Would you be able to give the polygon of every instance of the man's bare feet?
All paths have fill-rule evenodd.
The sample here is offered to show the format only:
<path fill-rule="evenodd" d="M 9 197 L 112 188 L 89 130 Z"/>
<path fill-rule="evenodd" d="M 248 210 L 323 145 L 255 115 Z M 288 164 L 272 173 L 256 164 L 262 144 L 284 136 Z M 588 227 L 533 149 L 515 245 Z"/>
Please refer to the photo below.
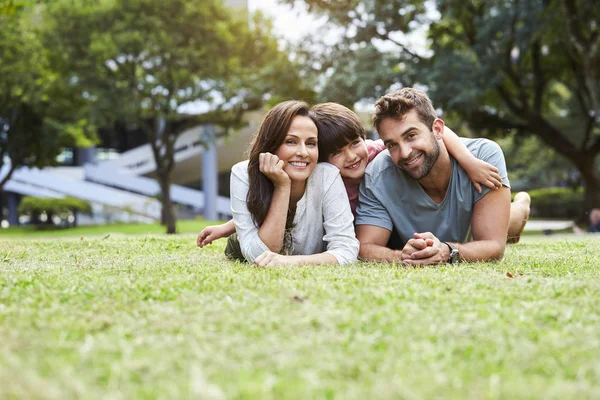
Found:
<path fill-rule="evenodd" d="M 514 200 L 511 205 L 511 208 L 507 241 L 508 244 L 518 243 L 525 226 L 528 220 L 530 213 L 531 198 L 527 192 L 520 192 L 515 195 Z"/>

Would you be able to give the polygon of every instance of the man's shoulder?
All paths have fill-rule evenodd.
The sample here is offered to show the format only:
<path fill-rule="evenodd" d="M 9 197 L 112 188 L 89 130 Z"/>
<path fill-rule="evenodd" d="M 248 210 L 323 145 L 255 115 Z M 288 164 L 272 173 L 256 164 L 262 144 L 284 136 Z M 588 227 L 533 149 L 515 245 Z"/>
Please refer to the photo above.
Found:
<path fill-rule="evenodd" d="M 395 168 L 394 164 L 388 151 L 382 151 L 368 164 L 365 170 L 365 176 L 373 177 L 377 177 L 387 172 L 392 168 Z"/>
<path fill-rule="evenodd" d="M 506 167 L 506 163 L 502 149 L 496 142 L 483 138 L 471 139 L 461 138 L 463 143 L 473 155 L 475 157 L 497 168 L 502 181 L 502 185 L 510 188 L 510 184 Z M 478 201 L 486 195 L 490 189 L 482 187 L 482 193 L 477 193 L 474 188 L 470 183 L 467 172 L 463 169 L 461 165 L 458 165 L 459 174 L 462 174 L 465 178 L 461 182 L 472 190 L 474 195 L 474 202 Z"/>
<path fill-rule="evenodd" d="M 491 140 L 484 138 L 477 138 L 473 139 L 469 138 L 460 138 L 463 143 L 476 158 L 483 159 L 488 156 L 499 153 L 502 154 L 502 151 L 499 145 L 495 142 Z"/>

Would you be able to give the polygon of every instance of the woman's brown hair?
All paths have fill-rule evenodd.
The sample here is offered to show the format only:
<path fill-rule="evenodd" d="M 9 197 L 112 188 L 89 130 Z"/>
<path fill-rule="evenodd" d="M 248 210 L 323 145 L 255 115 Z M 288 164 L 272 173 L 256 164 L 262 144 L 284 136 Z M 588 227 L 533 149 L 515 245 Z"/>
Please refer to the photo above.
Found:
<path fill-rule="evenodd" d="M 265 219 L 269 210 L 274 189 L 274 185 L 259 169 L 259 155 L 266 152 L 275 153 L 283 143 L 295 116 L 307 116 L 316 123 L 314 114 L 309 108 L 307 103 L 300 101 L 290 100 L 278 104 L 268 112 L 260 126 L 258 132 L 253 139 L 249 153 L 248 173 L 249 177 L 249 188 L 247 196 L 247 207 L 257 227 L 261 226 Z M 286 230 L 292 227 L 294 214 L 288 211 Z"/>

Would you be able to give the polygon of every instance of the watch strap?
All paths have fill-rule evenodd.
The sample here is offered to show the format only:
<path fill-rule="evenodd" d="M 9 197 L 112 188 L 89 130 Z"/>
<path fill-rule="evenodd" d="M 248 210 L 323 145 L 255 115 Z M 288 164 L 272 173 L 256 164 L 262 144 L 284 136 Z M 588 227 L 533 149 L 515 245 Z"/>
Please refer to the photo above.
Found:
<path fill-rule="evenodd" d="M 458 263 L 459 261 L 459 253 L 458 246 L 452 243 L 446 242 L 442 242 L 445 244 L 449 247 L 450 253 L 447 262 L 451 264 Z"/>

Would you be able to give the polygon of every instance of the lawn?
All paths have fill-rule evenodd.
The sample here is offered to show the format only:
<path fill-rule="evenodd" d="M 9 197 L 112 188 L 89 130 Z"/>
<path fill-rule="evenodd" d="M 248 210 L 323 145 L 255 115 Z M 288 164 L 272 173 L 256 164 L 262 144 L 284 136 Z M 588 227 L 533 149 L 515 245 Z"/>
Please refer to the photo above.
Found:
<path fill-rule="evenodd" d="M 166 228 L 158 223 L 149 224 L 145 223 L 114 223 L 112 224 L 80 226 L 72 228 L 68 228 L 40 229 L 32 225 L 11 227 L 6 229 L 0 229 L 0 239 L 9 239 L 20 238 L 24 239 L 39 238 L 77 237 L 81 236 L 115 234 L 158 234 L 166 232 Z M 193 220 L 181 220 L 177 221 L 177 231 L 180 233 L 199 233 L 206 226 L 215 223 L 200 218 Z"/>
<path fill-rule="evenodd" d="M 201 250 L 196 247 L 193 233 L 173 237 L 113 235 L 68 238 L 0 240 L 0 398 L 50 398 L 279 399 L 283 398 L 366 399 L 496 399 L 573 399 L 600 398 L 600 236 L 525 237 L 521 243 L 508 248 L 504 261 L 431 268 L 405 268 L 398 265 L 360 263 L 345 267 L 327 266 L 263 269 L 226 261 L 222 255 L 223 241 Z"/>

